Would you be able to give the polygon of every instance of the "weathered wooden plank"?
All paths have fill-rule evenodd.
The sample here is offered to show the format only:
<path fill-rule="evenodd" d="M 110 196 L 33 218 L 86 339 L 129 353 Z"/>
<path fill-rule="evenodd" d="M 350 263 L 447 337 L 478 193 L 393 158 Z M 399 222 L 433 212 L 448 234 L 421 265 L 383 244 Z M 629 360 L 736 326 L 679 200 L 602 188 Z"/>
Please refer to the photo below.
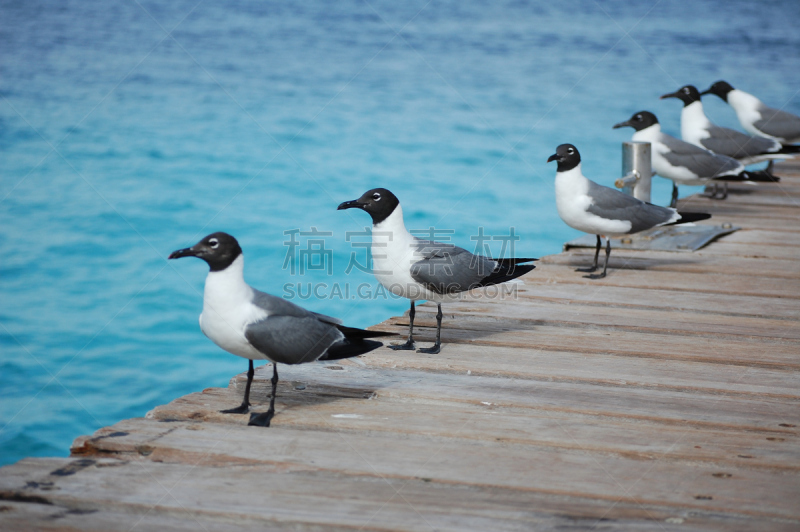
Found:
<path fill-rule="evenodd" d="M 800 269 L 795 260 L 733 256 L 726 254 L 705 253 L 701 250 L 691 253 L 677 253 L 673 252 L 612 250 L 610 268 L 618 268 L 657 271 L 667 271 L 715 274 L 721 271 L 731 273 L 751 274 L 756 271 L 760 277 L 772 277 L 796 279 L 800 278 Z M 593 262 L 594 250 L 585 249 L 571 249 L 567 252 L 552 256 L 547 256 L 541 260 L 541 264 L 557 264 L 573 268 L 585 267 Z M 534 271 L 526 276 L 525 281 L 535 281 L 538 272 Z"/>
<path fill-rule="evenodd" d="M 627 250 L 612 250 L 610 266 L 618 263 L 617 269 L 639 269 L 646 268 L 651 271 L 685 271 L 695 273 L 716 273 L 749 274 L 754 270 L 739 269 L 735 266 L 744 266 L 748 260 L 758 260 L 762 263 L 770 263 L 765 268 L 765 275 L 792 278 L 796 278 L 797 266 L 797 259 L 800 259 L 800 246 L 759 245 L 761 244 L 726 242 L 722 240 L 693 253 L 680 253 Z M 581 253 L 584 257 L 582 266 L 593 261 L 594 251 L 586 247 L 578 251 L 571 250 L 559 256 L 558 263 L 564 260 L 574 253 Z M 720 267 L 726 257 L 732 257 L 733 261 L 723 270 L 711 270 L 714 258 Z M 548 256 L 547 263 L 557 263 L 555 260 L 551 262 Z"/>
<path fill-rule="evenodd" d="M 719 315 L 673 309 L 629 308 L 610 308 L 603 306 L 582 304 L 578 302 L 559 303 L 526 297 L 515 301 L 513 305 L 488 299 L 483 301 L 465 301 L 453 304 L 448 304 L 445 308 L 447 315 L 457 317 L 464 316 L 470 319 L 494 319 L 511 322 L 524 321 L 531 326 L 544 325 L 572 327 L 581 326 L 607 326 L 619 330 L 665 334 L 759 337 L 770 339 L 800 340 L 800 327 L 796 322 L 780 319 Z M 432 306 L 418 306 L 418 311 L 435 313 L 436 309 Z"/>
<path fill-rule="evenodd" d="M 503 373 L 491 368 L 476 367 L 466 372 L 455 373 L 443 367 L 435 373 L 411 367 L 398 372 L 396 367 L 382 367 L 378 364 L 354 365 L 333 365 L 334 371 L 327 366 L 298 368 L 281 366 L 281 374 L 286 380 L 278 394 L 278 402 L 298 396 L 287 383 L 304 383 L 303 400 L 329 402 L 344 399 L 389 399 L 399 401 L 453 401 L 477 406 L 489 401 L 498 408 L 525 409 L 548 409 L 633 420 L 648 420 L 664 424 L 693 424 L 718 430 L 763 431 L 784 431 L 782 424 L 800 425 L 800 413 L 795 396 L 765 395 L 720 391 L 712 388 L 642 386 L 635 383 L 548 378 L 536 380 L 529 375 Z M 253 401 L 265 405 L 271 369 L 262 366 L 256 373 Z M 234 382 L 238 392 L 231 396 L 231 403 L 240 402 L 244 387 L 244 375 L 239 375 Z M 737 377 L 747 383 L 748 372 L 744 369 Z M 208 419 L 224 421 L 231 416 L 215 415 Z M 206 419 L 208 412 L 201 409 L 198 419 Z M 164 418 L 157 407 L 152 414 Z"/>
<path fill-rule="evenodd" d="M 786 246 L 800 246 L 800 234 L 795 230 L 788 232 L 769 231 L 752 229 L 746 229 L 740 230 L 725 236 L 722 241 L 732 243 L 743 243 L 764 245 L 766 244 Z"/>
<path fill-rule="evenodd" d="M 800 199 L 787 193 L 786 188 L 782 189 L 776 185 L 775 190 L 772 194 L 729 194 L 724 201 L 731 205 L 738 205 L 757 206 L 763 209 L 768 210 L 777 207 L 800 207 Z M 719 200 L 705 199 L 706 202 L 711 203 L 719 202 Z M 696 205 L 700 202 L 692 204 Z"/>
<path fill-rule="evenodd" d="M 0 528 L 5 532 L 29 532 L 33 530 L 51 532 L 121 531 L 128 532 L 135 530 L 167 532 L 227 531 L 231 530 L 260 532 L 266 530 L 282 532 L 299 530 L 318 531 L 351 532 L 362 528 L 355 526 L 339 526 L 272 519 L 253 513 L 248 514 L 205 509 L 201 506 L 192 506 L 186 501 L 176 501 L 170 496 L 150 504 L 123 503 L 106 499 L 87 500 L 78 495 L 74 497 L 60 494 L 55 497 L 43 497 L 32 490 L 23 490 L 7 493 L 0 492 Z M 44 499 L 47 503 L 28 500 L 24 502 L 1 500 L 4 495 Z M 156 483 L 163 480 L 162 476 L 152 476 L 148 479 L 140 477 L 133 481 Z M 365 527 L 366 531 L 381 530 L 376 527 Z M 68 460 L 61 460 L 64 465 L 68 464 Z M 120 464 L 124 467 L 133 467 L 128 464 Z M 111 491 L 110 496 L 117 495 Z"/>
<path fill-rule="evenodd" d="M 708 363 L 597 354 L 573 353 L 566 351 L 556 352 L 538 349 L 491 347 L 491 365 L 486 363 L 486 349 L 482 346 L 463 344 L 452 346 L 445 344 L 441 353 L 436 357 L 410 352 L 396 354 L 383 351 L 377 356 L 365 359 L 370 367 L 415 369 L 439 373 L 471 374 L 504 377 L 522 378 L 540 381 L 559 381 L 625 388 L 638 387 L 645 389 L 668 389 L 710 394 L 760 394 L 764 396 L 782 396 L 794 400 L 800 393 L 797 385 L 800 377 L 796 370 L 749 367 L 745 370 L 740 366 L 730 363 Z"/>
<path fill-rule="evenodd" d="M 764 218 L 769 218 L 782 221 L 789 224 L 797 220 L 799 214 L 796 207 L 786 206 L 771 206 L 767 208 L 762 205 L 749 205 L 745 203 L 733 203 L 726 200 L 722 201 L 698 198 L 692 195 L 691 199 L 678 202 L 679 209 L 688 211 L 707 212 L 712 214 L 710 221 L 704 223 L 718 223 L 716 216 L 721 215 L 735 216 L 737 221 L 735 225 L 739 226 L 746 225 L 751 219 Z"/>
<path fill-rule="evenodd" d="M 771 185 L 758 185 L 754 186 L 740 185 L 729 186 L 729 195 L 744 196 L 780 196 L 787 195 L 791 197 L 800 197 L 800 176 L 787 174 L 779 177 L 781 178 L 779 183 Z"/>
<path fill-rule="evenodd" d="M 681 310 L 701 312 L 723 316 L 753 316 L 792 320 L 800 319 L 800 303 L 792 299 L 708 293 L 689 293 L 677 291 L 639 287 L 633 288 L 614 286 L 598 285 L 592 290 L 586 290 L 584 284 L 558 283 L 550 283 L 536 278 L 534 273 L 525 278 L 525 284 L 517 286 L 516 291 L 520 300 L 533 298 L 545 301 L 572 302 L 619 308 L 645 308 Z M 482 301 L 488 299 L 479 297 L 475 300 Z"/>
<path fill-rule="evenodd" d="M 800 177 L 800 161 L 796 158 L 788 158 L 774 163 L 773 172 L 776 175 L 783 176 L 789 173 L 793 173 Z"/>
<path fill-rule="evenodd" d="M 682 202 L 698 204 L 704 203 L 711 204 L 725 202 L 738 202 L 748 205 L 775 206 L 790 207 L 799 206 L 794 200 L 800 199 L 800 179 L 791 175 L 781 176 L 781 182 L 772 184 L 728 184 L 728 196 L 723 200 L 712 198 L 705 194 L 689 196 L 680 200 Z"/>
<path fill-rule="evenodd" d="M 266 431 L 243 426 L 210 423 L 196 424 L 200 430 L 190 430 L 179 423 L 167 424 L 148 436 L 144 425 L 117 439 L 114 445 L 123 446 L 126 439 L 132 438 L 129 456 L 138 456 L 145 444 L 151 460 L 165 460 L 177 453 L 229 460 L 233 458 L 254 463 L 277 463 L 318 471 L 334 465 L 334 471 L 351 475 L 369 475 L 409 479 L 423 477 L 438 482 L 472 486 L 476 484 L 588 498 L 611 499 L 679 507 L 692 506 L 737 514 L 800 519 L 796 501 L 800 494 L 800 472 L 755 468 L 744 458 L 742 466 L 729 461 L 723 465 L 692 460 L 669 459 L 657 456 L 647 459 L 588 452 L 583 449 L 555 449 L 512 441 L 497 440 L 490 442 L 408 433 L 398 434 L 373 431 L 351 434 L 337 429 L 333 419 L 326 430 L 306 429 L 299 431 L 277 424 Z M 491 422 L 492 414 L 476 412 L 473 423 L 463 426 L 463 431 L 478 430 L 482 421 Z M 736 482 L 722 482 L 713 473 L 729 473 Z M 687 475 L 694 477 L 690 487 L 685 485 Z M 637 485 L 636 496 L 625 485 Z M 698 495 L 713 497 L 709 500 L 695 499 Z"/>
<path fill-rule="evenodd" d="M 690 272 L 679 272 L 626 269 L 624 262 L 615 266 L 615 258 L 612 252 L 612 262 L 607 277 L 601 280 L 586 279 L 570 267 L 563 267 L 543 261 L 537 262 L 537 268 L 529 276 L 536 276 L 539 282 L 555 283 L 562 282 L 598 287 L 603 286 L 614 286 L 683 291 L 695 293 L 714 293 L 782 298 L 800 299 L 800 282 L 796 279 L 763 278 L 744 273 L 740 275 L 725 273 L 719 273 L 710 278 L 709 274 L 701 274 Z"/>
<path fill-rule="evenodd" d="M 53 507 L 92 512 L 91 501 L 101 501 L 122 519 L 115 524 L 105 513 L 107 530 L 130 530 L 141 517 L 145 529 L 151 514 L 175 526 L 174 530 L 284 529 L 303 530 L 535 530 L 567 527 L 574 530 L 591 530 L 600 524 L 622 530 L 648 530 L 671 531 L 698 529 L 711 530 L 750 530 L 759 524 L 775 525 L 778 531 L 796 522 L 776 520 L 770 516 L 752 517 L 743 512 L 723 517 L 708 509 L 713 501 L 690 499 L 691 516 L 668 505 L 648 504 L 647 500 L 633 495 L 634 502 L 571 497 L 559 493 L 518 490 L 488 485 L 461 485 L 422 476 L 413 477 L 413 467 L 403 477 L 383 476 L 371 471 L 356 476 L 299 467 L 284 467 L 262 462 L 227 468 L 223 477 L 212 453 L 188 466 L 181 463 L 123 462 L 117 467 L 105 467 L 111 460 L 100 460 L 85 467 L 81 473 L 55 480 L 60 489 L 44 493 Z M 44 467 L 63 467 L 73 461 L 61 460 L 42 465 L 40 460 L 29 460 L 13 466 L 13 479 L 19 482 Z M 71 514 L 58 518 L 78 525 L 83 530 L 96 514 Z M 730 483 L 730 479 L 715 479 L 709 485 Z M 0 513 L 0 519 L 8 521 L 13 512 Z M 23 493 L 40 494 L 38 489 L 22 489 Z M 53 514 L 39 504 L 40 511 L 48 517 Z M 35 523 L 53 526 L 45 518 Z M 189 453 L 180 453 L 184 458 L 193 459 Z M 164 488 L 152 490 L 150 483 Z"/>
<path fill-rule="evenodd" d="M 733 205 L 738 203 L 744 206 L 757 206 L 763 209 L 770 208 L 790 208 L 798 206 L 792 200 L 798 199 L 800 195 L 798 192 L 800 180 L 792 176 L 782 176 L 779 184 L 757 186 L 729 186 L 728 197 L 722 200 L 704 195 L 694 195 L 679 200 L 679 204 L 682 202 L 697 205 L 705 204 L 712 207 L 718 204 L 726 204 Z M 785 203 L 772 205 L 760 204 L 759 202 L 766 199 L 782 199 Z"/>
<path fill-rule="evenodd" d="M 715 427 L 697 423 L 660 422 L 656 419 L 548 408 L 516 408 L 486 401 L 475 405 L 441 397 L 435 402 L 407 396 L 379 395 L 371 399 L 343 397 L 338 400 L 322 400 L 311 392 L 292 390 L 289 385 L 280 396 L 280 417 L 274 422 L 281 427 L 326 430 L 331 428 L 356 434 L 366 431 L 397 433 L 398 439 L 408 434 L 454 438 L 453 446 L 462 445 L 458 440 L 482 441 L 488 444 L 511 441 L 536 447 L 579 450 L 645 460 L 660 459 L 715 463 L 722 467 L 728 465 L 775 470 L 800 472 L 796 431 L 778 426 L 773 429 L 745 429 L 729 426 Z M 249 416 L 220 414 L 237 396 L 236 389 L 210 389 L 158 408 L 148 416 L 154 420 L 167 420 L 171 423 L 200 421 L 244 426 Z M 95 436 L 78 438 L 73 447 L 74 453 L 83 456 L 108 453 L 133 453 L 137 447 L 158 439 L 150 430 L 167 430 L 140 425 L 145 420 L 124 422 L 100 431 Z M 491 430 L 474 430 L 476 424 L 491 423 Z M 110 433 L 121 437 L 108 438 Z"/>
<path fill-rule="evenodd" d="M 746 225 L 748 229 L 757 230 L 762 230 L 784 234 L 793 234 L 796 230 L 797 224 L 797 219 L 793 220 L 782 219 L 780 218 L 775 219 L 766 217 L 749 217 L 746 221 Z M 742 225 L 742 220 L 740 216 L 733 214 L 714 213 L 712 220 L 716 225 L 730 224 L 731 226 L 738 227 Z"/>
<path fill-rule="evenodd" d="M 765 245 L 752 243 L 738 243 L 727 241 L 724 238 L 719 241 L 717 245 L 707 247 L 703 249 L 703 255 L 728 255 L 736 257 L 767 259 L 782 259 L 786 261 L 795 261 L 800 258 L 800 247 L 796 246 Z"/>
<path fill-rule="evenodd" d="M 442 329 L 442 342 L 458 344 L 466 343 L 488 347 L 504 347 L 566 351 L 589 354 L 611 354 L 647 358 L 681 360 L 714 363 L 735 364 L 755 367 L 797 369 L 800 365 L 800 361 L 797 356 L 798 346 L 796 341 L 748 337 L 731 338 L 722 336 L 680 336 L 672 334 L 646 333 L 628 330 L 622 327 L 562 327 L 506 320 L 502 322 L 463 315 L 460 319 L 448 321 Z M 420 314 L 415 321 L 415 335 L 423 342 L 432 342 L 436 324 L 431 314 Z M 396 318 L 378 326 L 382 330 L 387 330 L 401 334 L 407 330 L 408 318 Z"/>
<path fill-rule="evenodd" d="M 445 328 L 461 329 L 506 330 L 532 330 L 541 327 L 565 327 L 564 335 L 583 334 L 577 329 L 603 327 L 605 331 L 684 335 L 690 342 L 693 335 L 699 338 L 718 338 L 737 341 L 734 337 L 741 336 L 741 340 L 766 341 L 770 346 L 777 341 L 782 341 L 789 349 L 790 361 L 793 350 L 792 346 L 797 346 L 800 330 L 795 321 L 783 319 L 766 319 L 735 315 L 713 315 L 677 309 L 664 310 L 647 307 L 619 307 L 602 300 L 596 305 L 566 302 L 541 301 L 523 292 L 513 306 L 492 300 L 468 300 L 444 306 L 447 317 Z M 434 305 L 417 306 L 418 311 L 417 326 L 434 327 Z M 753 345 L 746 350 L 757 349 L 755 356 L 758 360 L 763 360 L 759 350 L 766 348 Z M 699 351 L 713 354 L 721 345 L 705 344 L 713 349 Z M 402 326 L 408 321 L 405 317 L 394 322 Z M 787 362 L 786 358 L 780 357 L 781 362 Z M 728 360 L 736 364 L 736 358 Z M 695 351 L 700 346 L 694 344 Z"/>

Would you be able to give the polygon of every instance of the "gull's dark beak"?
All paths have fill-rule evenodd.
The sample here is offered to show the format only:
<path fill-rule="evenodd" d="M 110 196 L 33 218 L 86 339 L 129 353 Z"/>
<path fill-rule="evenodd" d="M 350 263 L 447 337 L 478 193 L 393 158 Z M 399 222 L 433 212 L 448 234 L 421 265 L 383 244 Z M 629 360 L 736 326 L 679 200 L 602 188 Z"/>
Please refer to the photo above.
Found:
<path fill-rule="evenodd" d="M 632 127 L 631 123 L 630 125 L 630 120 L 622 122 L 616 124 L 611 128 L 616 129 L 624 127 Z"/>
<path fill-rule="evenodd" d="M 554 161 L 558 161 L 560 160 L 560 156 L 558 154 L 554 154 L 550 156 L 547 161 L 548 163 Z"/>
<path fill-rule="evenodd" d="M 352 208 L 356 208 L 363 209 L 365 205 L 357 200 L 347 201 L 342 203 L 338 206 L 337 210 L 343 210 Z"/>
<path fill-rule="evenodd" d="M 169 255 L 168 259 L 175 259 L 190 256 L 198 256 L 199 252 L 193 248 L 186 248 L 174 251 Z"/>
<path fill-rule="evenodd" d="M 660 95 L 660 99 L 674 98 L 678 98 L 679 97 L 678 92 L 674 92 L 672 93 L 665 94 L 661 96 Z"/>
<path fill-rule="evenodd" d="M 710 94 L 712 93 L 711 88 L 710 88 L 706 90 L 701 92 L 700 93 L 701 97 L 703 95 Z"/>

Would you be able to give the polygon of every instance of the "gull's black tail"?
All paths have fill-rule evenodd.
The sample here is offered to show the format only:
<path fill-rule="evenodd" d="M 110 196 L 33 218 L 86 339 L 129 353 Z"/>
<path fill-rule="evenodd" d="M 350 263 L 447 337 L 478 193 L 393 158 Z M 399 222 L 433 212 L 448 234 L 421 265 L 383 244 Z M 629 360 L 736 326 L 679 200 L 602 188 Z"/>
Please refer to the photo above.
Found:
<path fill-rule="evenodd" d="M 800 145 L 784 145 L 781 150 L 775 153 L 784 154 L 796 154 L 800 153 Z"/>
<path fill-rule="evenodd" d="M 396 333 L 380 331 L 371 331 L 348 327 L 341 325 L 336 326 L 345 336 L 342 340 L 330 347 L 319 360 L 335 360 L 353 357 L 369 352 L 382 346 L 382 342 L 367 339 L 371 338 L 389 336 L 396 336 Z"/>
<path fill-rule="evenodd" d="M 538 258 L 510 258 L 506 259 L 491 259 L 497 262 L 502 266 L 507 266 L 507 267 L 529 262 L 533 262 L 538 260 Z"/>
<path fill-rule="evenodd" d="M 492 259 L 499 263 L 495 271 L 470 288 L 476 288 L 484 286 L 488 286 L 498 284 L 509 281 L 521 276 L 535 269 L 535 265 L 531 264 L 520 264 L 539 260 L 534 258 L 512 258 L 510 259 Z"/>
<path fill-rule="evenodd" d="M 711 218 L 711 214 L 707 213 L 684 212 L 678 211 L 678 213 L 681 217 L 679 220 L 665 225 L 674 225 L 694 222 Z"/>
<path fill-rule="evenodd" d="M 742 182 L 748 181 L 755 182 L 780 182 L 780 177 L 774 175 L 767 169 L 764 170 L 752 171 L 745 170 L 736 175 L 725 175 L 712 178 L 715 181 Z"/>
<path fill-rule="evenodd" d="M 758 171 L 746 171 L 741 173 L 748 181 L 757 182 L 780 182 L 780 177 L 774 175 L 767 170 L 760 170 Z"/>

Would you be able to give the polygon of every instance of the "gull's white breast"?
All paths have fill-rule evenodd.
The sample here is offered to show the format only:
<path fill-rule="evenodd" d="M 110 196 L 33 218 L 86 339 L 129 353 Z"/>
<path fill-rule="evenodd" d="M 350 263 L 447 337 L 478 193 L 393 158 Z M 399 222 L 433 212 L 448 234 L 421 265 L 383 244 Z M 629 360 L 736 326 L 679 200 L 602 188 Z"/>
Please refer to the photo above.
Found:
<path fill-rule="evenodd" d="M 589 181 L 582 174 L 580 164 L 571 170 L 564 172 L 557 172 L 555 183 L 557 210 L 563 221 L 573 228 L 590 234 L 611 235 L 619 235 L 626 234 L 632 228 L 631 221 L 607 219 L 591 213 L 587 210 L 592 203 L 592 198 L 588 195 Z"/>
<path fill-rule="evenodd" d="M 754 123 L 762 118 L 761 113 L 757 110 L 761 104 L 760 100 L 753 96 L 740 90 L 734 89 L 728 93 L 728 102 L 735 111 L 742 126 L 748 133 L 758 136 L 767 136 L 771 138 L 775 138 L 757 130 L 754 126 Z"/>
<path fill-rule="evenodd" d="M 423 285 L 413 279 L 410 272 L 411 266 L 425 257 L 417 249 L 417 240 L 409 233 L 404 224 L 402 209 L 399 204 L 388 218 L 372 227 L 372 246 L 373 272 L 378 281 L 393 294 L 413 300 L 425 300 L 439 302 L 458 300 L 462 294 L 442 295 L 430 291 Z"/>
<path fill-rule="evenodd" d="M 223 349 L 238 356 L 250 359 L 268 359 L 266 355 L 252 347 L 245 337 L 245 328 L 249 324 L 267 317 L 267 312 L 252 304 L 253 289 L 245 283 L 243 276 L 243 258 L 241 254 L 227 269 L 216 272 L 209 272 L 205 285 L 203 310 L 199 320 L 202 332 L 217 345 Z"/>
<path fill-rule="evenodd" d="M 704 113 L 703 107 L 701 101 L 696 101 L 683 108 L 681 115 L 681 136 L 684 141 L 705 149 L 700 140 L 710 137 L 708 129 L 710 122 Z"/>

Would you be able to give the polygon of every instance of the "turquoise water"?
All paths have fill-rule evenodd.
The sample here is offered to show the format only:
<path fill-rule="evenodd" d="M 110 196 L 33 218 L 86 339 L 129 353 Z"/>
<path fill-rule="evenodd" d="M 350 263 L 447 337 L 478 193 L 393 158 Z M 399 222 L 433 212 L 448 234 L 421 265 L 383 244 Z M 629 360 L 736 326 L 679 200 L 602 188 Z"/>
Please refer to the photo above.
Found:
<path fill-rule="evenodd" d="M 363 238 L 346 234 L 363 230 L 369 219 L 362 211 L 336 212 L 336 205 L 378 185 L 392 189 L 403 201 L 410 228 L 437 228 L 436 236 L 474 250 L 479 226 L 487 236 L 519 235 L 515 255 L 537 256 L 558 252 L 563 242 L 578 235 L 558 219 L 553 200 L 554 166 L 544 163 L 559 143 L 572 142 L 582 151 L 585 174 L 607 184 L 620 174 L 620 145 L 633 131 L 610 128 L 642 108 L 656 112 L 668 132 L 679 132 L 679 102 L 657 97 L 690 82 L 703 89 L 719 78 L 758 95 L 768 103 L 800 114 L 800 2 L 695 1 L 511 2 L 192 2 L 4 2 L 0 3 L 0 326 L 0 465 L 37 455 L 66 455 L 72 439 L 196 390 L 225 384 L 247 364 L 221 351 L 202 335 L 197 324 L 206 265 L 199 260 L 166 261 L 167 254 L 219 229 L 235 234 L 245 251 L 247 281 L 278 296 L 300 283 L 302 305 L 364 327 L 406 310 L 407 301 L 354 292 L 360 284 L 377 289 L 373 278 L 355 267 L 346 275 L 352 252 L 360 265 L 367 261 Z M 709 99 L 706 112 L 722 125 L 737 126 L 733 112 L 717 99 Z M 316 248 L 303 275 L 286 258 Z M 670 185 L 659 178 L 654 184 L 654 202 L 667 204 Z M 292 231 L 310 232 L 313 226 L 324 235 L 297 235 L 298 248 L 286 246 Z M 307 298 L 309 282 L 326 288 Z M 491 241 L 492 253 L 499 254 L 501 241 Z"/>

